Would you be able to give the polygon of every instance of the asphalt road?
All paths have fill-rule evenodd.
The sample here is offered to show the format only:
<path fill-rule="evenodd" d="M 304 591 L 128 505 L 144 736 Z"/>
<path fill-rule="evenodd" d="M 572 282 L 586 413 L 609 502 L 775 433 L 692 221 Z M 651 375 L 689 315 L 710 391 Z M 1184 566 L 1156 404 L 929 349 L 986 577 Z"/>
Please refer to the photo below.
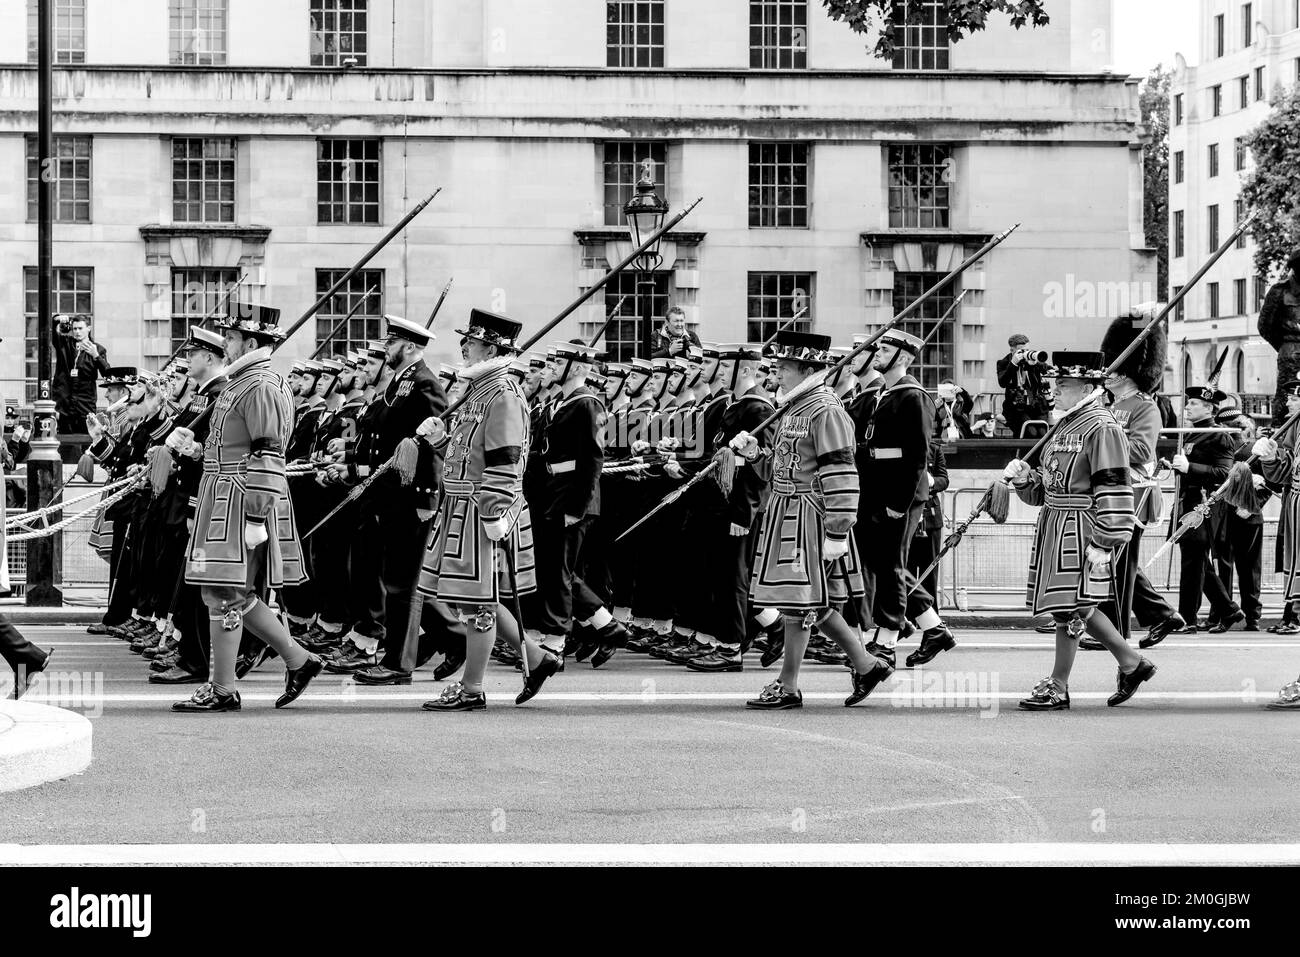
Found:
<path fill-rule="evenodd" d="M 323 675 L 291 710 L 272 710 L 283 670 L 273 662 L 241 683 L 243 713 L 211 716 L 172 715 L 167 706 L 193 689 L 147 685 L 144 663 L 119 642 L 72 628 L 25 628 L 38 644 L 58 646 L 59 684 L 28 698 L 82 709 L 94 722 L 94 761 L 86 774 L 0 798 L 0 843 L 43 844 L 642 842 L 934 842 L 1300 842 L 1300 771 L 1295 760 L 1300 714 L 1267 712 L 1262 706 L 1300 669 L 1300 641 L 1245 633 L 1171 640 L 1149 653 L 1160 672 L 1128 705 L 1106 708 L 1115 668 L 1105 653 L 1081 653 L 1072 683 L 1073 711 L 1053 714 L 1019 713 L 1014 705 L 1051 666 L 1050 638 L 1023 632 L 971 632 L 919 676 L 902 670 L 862 706 L 843 708 L 849 680 L 840 668 L 810 663 L 805 670 L 803 711 L 757 714 L 742 707 L 775 673 L 749 664 L 746 673 L 711 677 L 623 652 L 601 671 L 573 664 L 525 708 L 512 705 L 520 677 L 496 664 L 489 673 L 490 708 L 485 713 L 434 715 L 418 708 L 441 689 L 425 669 L 407 689 L 362 689 L 347 679 Z"/>

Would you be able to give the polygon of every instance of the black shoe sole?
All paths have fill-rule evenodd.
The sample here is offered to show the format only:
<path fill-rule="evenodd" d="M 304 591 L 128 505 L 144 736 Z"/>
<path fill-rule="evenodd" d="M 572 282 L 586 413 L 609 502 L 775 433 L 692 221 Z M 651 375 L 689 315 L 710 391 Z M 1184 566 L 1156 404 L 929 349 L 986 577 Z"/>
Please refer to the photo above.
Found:
<path fill-rule="evenodd" d="M 435 702 L 427 702 L 421 705 L 421 710 L 434 713 L 456 713 L 482 711 L 487 710 L 487 706 L 486 701 L 465 705 L 460 705 L 453 707 L 434 707 Z"/>
<path fill-rule="evenodd" d="M 745 707 L 749 710 L 773 711 L 802 709 L 803 705 L 802 700 L 790 702 L 783 702 L 775 704 L 761 704 L 754 701 L 747 701 Z"/>
<path fill-rule="evenodd" d="M 1018 709 L 1029 712 L 1046 712 L 1070 710 L 1070 706 L 1068 702 L 1060 705 L 1044 706 L 1029 705 L 1022 701 L 1018 703 Z"/>

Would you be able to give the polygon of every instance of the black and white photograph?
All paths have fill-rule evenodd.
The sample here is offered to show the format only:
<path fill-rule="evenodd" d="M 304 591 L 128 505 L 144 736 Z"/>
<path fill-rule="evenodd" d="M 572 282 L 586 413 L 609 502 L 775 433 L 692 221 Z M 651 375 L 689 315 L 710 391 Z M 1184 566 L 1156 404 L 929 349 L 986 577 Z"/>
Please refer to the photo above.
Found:
<path fill-rule="evenodd" d="M 470 912 L 545 910 L 560 929 L 597 902 L 639 900 L 589 868 L 655 869 L 667 883 L 646 897 L 759 930 L 775 866 L 819 880 L 785 906 L 807 918 L 964 922 L 997 909 L 1005 940 L 1144 940 L 1168 930 L 1209 935 L 1222 947 L 1294 925 L 1277 893 L 1300 848 L 1300 0 L 0 0 L 0 381 L 5 517 L 0 539 L 0 881 L 8 940 L 192 943 L 212 901 L 275 900 L 271 921 L 331 944 L 331 924 L 408 917 L 484 869 Z M 866 876 L 875 916 L 842 907 L 842 869 L 891 869 Z"/>

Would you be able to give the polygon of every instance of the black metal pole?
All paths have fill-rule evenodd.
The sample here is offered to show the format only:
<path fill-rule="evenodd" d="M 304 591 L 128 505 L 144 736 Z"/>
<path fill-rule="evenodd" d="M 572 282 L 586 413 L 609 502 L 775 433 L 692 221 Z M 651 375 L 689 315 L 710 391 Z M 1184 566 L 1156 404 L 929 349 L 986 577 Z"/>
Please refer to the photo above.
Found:
<path fill-rule="evenodd" d="M 651 359 L 651 351 L 653 312 L 653 305 L 655 285 L 652 272 L 642 268 L 638 262 L 638 274 L 637 285 L 638 291 L 642 298 L 642 324 L 640 340 L 640 357 L 648 361 Z"/>
<path fill-rule="evenodd" d="M 32 451 L 27 461 L 27 500 L 29 509 L 45 507 L 52 501 L 62 483 L 62 468 L 57 431 L 57 414 L 52 398 L 53 359 L 52 320 L 53 258 L 52 254 L 55 168 L 53 128 L 53 30 L 54 0 L 38 0 L 38 228 L 37 395 L 34 410 Z M 62 594 L 56 584 L 61 555 L 61 534 L 29 540 L 26 551 L 26 603 L 31 606 L 58 606 L 62 604 Z"/>

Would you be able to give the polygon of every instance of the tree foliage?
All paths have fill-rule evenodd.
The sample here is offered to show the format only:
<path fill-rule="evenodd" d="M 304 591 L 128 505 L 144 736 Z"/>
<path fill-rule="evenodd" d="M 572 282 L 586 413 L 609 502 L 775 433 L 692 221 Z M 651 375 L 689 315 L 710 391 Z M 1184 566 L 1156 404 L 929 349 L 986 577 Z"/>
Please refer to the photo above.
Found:
<path fill-rule="evenodd" d="M 1157 64 L 1143 83 L 1140 94 L 1142 124 L 1148 136 L 1143 152 L 1144 176 L 1144 228 L 1147 245 L 1157 250 L 1157 298 L 1163 301 L 1167 298 L 1168 283 L 1169 173 L 1169 101 L 1172 72 Z"/>
<path fill-rule="evenodd" d="M 1243 177 L 1242 195 L 1248 212 L 1258 213 L 1249 231 L 1255 243 L 1255 263 L 1257 276 L 1276 279 L 1283 270 L 1290 253 L 1300 246 L 1300 176 L 1300 84 L 1273 95 L 1270 116 L 1246 137 L 1246 144 L 1253 154 L 1253 169 Z"/>
<path fill-rule="evenodd" d="M 945 21 L 950 42 L 955 43 L 972 33 L 984 30 L 992 13 L 1006 14 L 1014 28 L 1019 29 L 1027 24 L 1037 27 L 1046 26 L 1050 21 L 1044 7 L 1046 0 L 945 0 Z M 892 59 L 896 44 L 894 9 L 896 0 L 822 0 L 832 19 L 846 22 L 855 32 L 869 34 L 880 31 L 874 52 L 878 58 Z M 914 24 L 923 22 L 923 8 L 921 3 L 906 4 L 905 22 Z"/>

